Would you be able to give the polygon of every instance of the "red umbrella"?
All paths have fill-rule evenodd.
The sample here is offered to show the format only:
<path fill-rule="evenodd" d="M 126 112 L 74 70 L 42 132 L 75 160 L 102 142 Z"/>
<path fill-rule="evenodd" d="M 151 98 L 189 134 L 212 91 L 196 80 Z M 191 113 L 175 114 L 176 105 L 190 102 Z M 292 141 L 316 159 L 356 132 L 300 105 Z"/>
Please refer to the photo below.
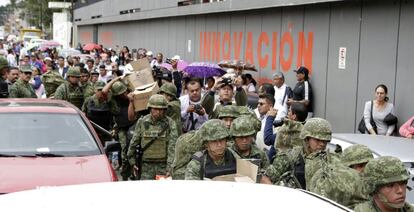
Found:
<path fill-rule="evenodd" d="M 101 46 L 97 44 L 93 43 L 89 43 L 85 45 L 84 44 L 83 50 L 88 51 L 90 51 L 94 49 L 101 49 Z"/>

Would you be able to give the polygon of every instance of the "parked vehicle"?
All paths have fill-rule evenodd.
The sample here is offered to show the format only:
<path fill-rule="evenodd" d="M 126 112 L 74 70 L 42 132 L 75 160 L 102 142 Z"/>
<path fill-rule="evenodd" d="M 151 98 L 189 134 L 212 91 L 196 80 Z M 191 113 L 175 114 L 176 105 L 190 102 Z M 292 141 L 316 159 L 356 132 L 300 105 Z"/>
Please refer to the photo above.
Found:
<path fill-rule="evenodd" d="M 108 159 L 97 135 L 90 123 L 80 110 L 66 101 L 37 99 L 0 99 L 0 106 L 0 153 L 0 193 L 6 193 L 37 188 L 41 186 L 51 186 L 116 181 L 117 178 Z"/>

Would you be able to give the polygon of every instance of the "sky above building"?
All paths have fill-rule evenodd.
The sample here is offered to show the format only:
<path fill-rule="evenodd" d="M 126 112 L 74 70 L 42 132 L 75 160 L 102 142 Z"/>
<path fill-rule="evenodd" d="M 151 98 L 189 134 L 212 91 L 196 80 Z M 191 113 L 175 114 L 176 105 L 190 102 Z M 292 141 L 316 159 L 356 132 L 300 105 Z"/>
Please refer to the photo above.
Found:
<path fill-rule="evenodd" d="M 7 0 L 0 0 L 0 6 L 3 6 L 9 3 L 11 1 Z"/>

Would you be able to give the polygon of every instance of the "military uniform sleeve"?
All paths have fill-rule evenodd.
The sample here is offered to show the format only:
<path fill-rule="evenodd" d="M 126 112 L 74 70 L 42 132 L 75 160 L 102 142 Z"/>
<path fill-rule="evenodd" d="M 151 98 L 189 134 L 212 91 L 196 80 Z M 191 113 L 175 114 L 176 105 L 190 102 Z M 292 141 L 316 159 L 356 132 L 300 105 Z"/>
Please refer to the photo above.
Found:
<path fill-rule="evenodd" d="M 204 95 L 201 101 L 201 103 L 202 107 L 203 107 L 208 115 L 209 115 L 213 112 L 215 101 L 214 103 L 214 98 L 215 92 L 210 91 Z"/>
<path fill-rule="evenodd" d="M 238 88 L 236 89 L 235 98 L 236 104 L 239 106 L 246 106 L 247 104 L 247 96 L 245 90 L 242 88 Z"/>
<path fill-rule="evenodd" d="M 178 138 L 178 135 L 176 123 L 171 119 L 167 119 L 169 120 L 170 132 L 168 146 L 167 165 L 167 171 L 171 172 L 171 166 L 173 162 L 175 153 L 175 148 L 176 142 Z"/>
<path fill-rule="evenodd" d="M 129 162 L 131 165 L 131 166 L 136 165 L 136 154 L 137 146 L 140 145 L 141 141 L 141 136 L 142 132 L 141 131 L 142 119 L 139 119 L 135 127 L 134 134 L 134 135 L 131 140 L 127 153 L 127 157 Z"/>
<path fill-rule="evenodd" d="M 56 90 L 54 94 L 54 98 L 60 100 L 65 100 L 65 96 L 64 89 L 65 84 L 61 84 Z"/>
<path fill-rule="evenodd" d="M 192 159 L 188 164 L 186 168 L 185 175 L 185 180 L 201 180 L 200 177 L 200 173 L 201 165 L 199 161 Z"/>
<path fill-rule="evenodd" d="M 88 103 L 90 100 L 90 98 L 89 98 L 85 99 L 85 100 L 82 106 L 81 111 L 85 113 L 86 114 L 87 114 L 88 108 Z"/>
<path fill-rule="evenodd" d="M 120 109 L 114 99 L 111 98 L 108 103 L 109 103 L 109 108 L 111 113 L 114 114 L 119 114 L 120 110 Z"/>
<path fill-rule="evenodd" d="M 260 151 L 261 161 L 261 167 L 262 171 L 266 171 L 264 170 L 268 169 L 266 168 L 270 166 L 270 162 L 265 152 L 264 151 Z"/>
<path fill-rule="evenodd" d="M 270 178 L 273 184 L 277 183 L 280 181 L 280 177 L 286 172 L 290 170 L 291 168 L 289 161 L 289 159 L 286 153 L 278 153 L 275 158 L 272 164 L 268 166 L 265 172 L 265 175 Z"/>
<path fill-rule="evenodd" d="M 9 98 L 19 98 L 19 91 L 16 85 L 14 84 L 10 87 Z"/>

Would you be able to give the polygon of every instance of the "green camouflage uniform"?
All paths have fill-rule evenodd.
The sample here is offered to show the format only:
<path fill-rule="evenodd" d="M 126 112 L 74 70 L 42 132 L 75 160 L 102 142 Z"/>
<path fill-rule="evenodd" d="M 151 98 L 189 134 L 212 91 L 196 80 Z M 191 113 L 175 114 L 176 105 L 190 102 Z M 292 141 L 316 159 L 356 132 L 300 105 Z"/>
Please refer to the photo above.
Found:
<path fill-rule="evenodd" d="M 251 123 L 252 121 L 253 127 L 255 130 L 257 132 L 261 130 L 261 120 L 257 118 L 256 114 L 246 106 L 238 106 L 238 111 L 241 117 L 242 116 L 247 116 L 250 120 Z"/>
<path fill-rule="evenodd" d="M 213 120 L 209 120 L 203 124 L 201 128 L 198 130 L 197 134 L 199 134 L 202 145 L 206 144 L 209 141 L 213 141 L 222 139 L 226 139 L 230 136 L 229 131 L 221 120 L 214 119 Z M 185 176 L 185 180 L 202 180 L 200 177 L 200 173 L 202 169 L 202 165 L 204 168 L 206 163 L 208 154 L 207 150 L 203 150 L 205 151 L 200 151 L 193 154 L 199 158 L 203 156 L 204 164 L 203 164 L 198 160 L 193 157 L 186 167 Z M 213 162 L 218 166 L 224 167 L 226 164 L 225 157 L 221 158 L 223 159 Z M 226 148 L 225 152 L 225 156 L 229 156 L 230 153 L 234 157 L 236 157 L 230 149 Z"/>
<path fill-rule="evenodd" d="M 59 86 L 65 82 L 64 78 L 55 70 L 50 70 L 43 74 L 42 74 L 41 78 L 42 82 L 44 85 L 47 98 L 53 97 L 56 90 Z"/>
<path fill-rule="evenodd" d="M 369 201 L 360 204 L 355 207 L 355 212 L 373 212 L 380 211 L 374 200 L 374 196 L 378 198 L 382 203 L 390 208 L 397 209 L 402 212 L 413 212 L 414 210 L 412 206 L 408 203 L 404 203 L 403 205 L 398 205 L 390 203 L 381 193 L 377 192 L 380 188 L 388 184 L 396 182 L 407 181 L 410 177 L 408 172 L 405 168 L 404 164 L 397 158 L 389 156 L 383 156 L 378 158 L 370 160 L 365 167 L 363 177 L 365 182 L 367 186 L 367 190 L 371 197 Z"/>
<path fill-rule="evenodd" d="M 252 124 L 250 117 L 246 116 L 242 116 L 233 120 L 230 130 L 230 134 L 232 138 L 233 136 L 234 142 L 235 142 L 236 138 L 236 137 L 240 137 L 249 136 L 253 139 L 256 132 L 254 128 L 253 122 Z M 236 143 L 232 144 L 231 148 L 240 158 L 245 159 L 259 159 L 260 161 L 259 171 L 262 172 L 269 166 L 269 161 L 266 154 L 263 150 L 261 150 L 253 143 L 251 144 L 250 151 L 248 155 L 242 155 L 238 149 L 236 145 Z"/>
<path fill-rule="evenodd" d="M 193 154 L 204 149 L 202 140 L 198 132 L 199 131 L 190 131 L 186 133 L 181 135 L 177 140 L 175 148 L 175 155 L 174 160 L 172 166 L 172 178 L 181 180 L 185 178 L 185 173 L 187 164 L 189 163 Z"/>
<path fill-rule="evenodd" d="M 175 122 L 170 118 L 166 116 L 159 120 L 153 121 L 151 113 L 138 120 L 131 143 L 128 150 L 127 156 L 131 166 L 138 165 L 136 159 L 136 151 L 139 144 L 143 149 L 153 138 L 157 138 L 143 153 L 142 157 L 141 180 L 154 180 L 156 175 L 164 175 L 168 172 L 171 172 L 171 167 L 174 157 L 176 140 L 178 136 Z M 148 108 L 156 108 L 167 109 L 167 100 L 161 95 L 156 94 L 149 99 Z"/>
<path fill-rule="evenodd" d="M 55 94 L 55 99 L 61 100 L 65 100 L 71 103 L 80 109 L 81 109 L 84 101 L 84 96 L 82 88 L 78 85 L 73 85 L 67 81 L 66 81 L 57 88 Z M 67 73 L 67 77 L 81 77 L 80 72 L 78 68 L 70 68 Z"/>
<path fill-rule="evenodd" d="M 210 92 L 205 94 L 202 99 L 201 104 L 205 109 L 207 114 L 209 114 L 209 119 L 217 119 L 221 110 L 225 105 L 221 102 L 219 102 L 215 103 L 215 92 L 210 91 Z M 240 89 L 236 89 L 235 96 L 235 102 L 231 102 L 229 103 L 234 105 L 234 104 L 238 106 L 243 106 L 247 105 L 247 97 L 246 92 L 241 87 Z"/>
<path fill-rule="evenodd" d="M 37 98 L 37 96 L 34 90 L 33 89 L 31 84 L 20 79 L 19 79 L 11 86 L 10 91 L 9 98 Z"/>
<path fill-rule="evenodd" d="M 85 99 L 95 94 L 95 87 L 93 83 L 89 81 L 85 83 L 86 84 L 81 85 L 84 95 L 84 97 Z"/>
<path fill-rule="evenodd" d="M 176 123 L 178 135 L 182 135 L 182 130 L 181 111 L 181 103 L 176 97 L 177 89 L 175 85 L 171 83 L 166 83 L 161 86 L 159 93 L 165 93 L 173 97 L 173 100 L 168 102 L 168 107 L 166 113 L 166 115 L 175 121 Z"/>
<path fill-rule="evenodd" d="M 288 149 L 291 149 L 295 147 L 302 147 L 303 145 L 303 141 L 304 140 L 299 137 L 301 131 L 303 127 L 303 123 L 288 119 L 285 119 L 283 125 L 279 128 L 278 128 L 275 145 L 275 148 L 279 150 L 280 151 L 284 151 Z"/>

